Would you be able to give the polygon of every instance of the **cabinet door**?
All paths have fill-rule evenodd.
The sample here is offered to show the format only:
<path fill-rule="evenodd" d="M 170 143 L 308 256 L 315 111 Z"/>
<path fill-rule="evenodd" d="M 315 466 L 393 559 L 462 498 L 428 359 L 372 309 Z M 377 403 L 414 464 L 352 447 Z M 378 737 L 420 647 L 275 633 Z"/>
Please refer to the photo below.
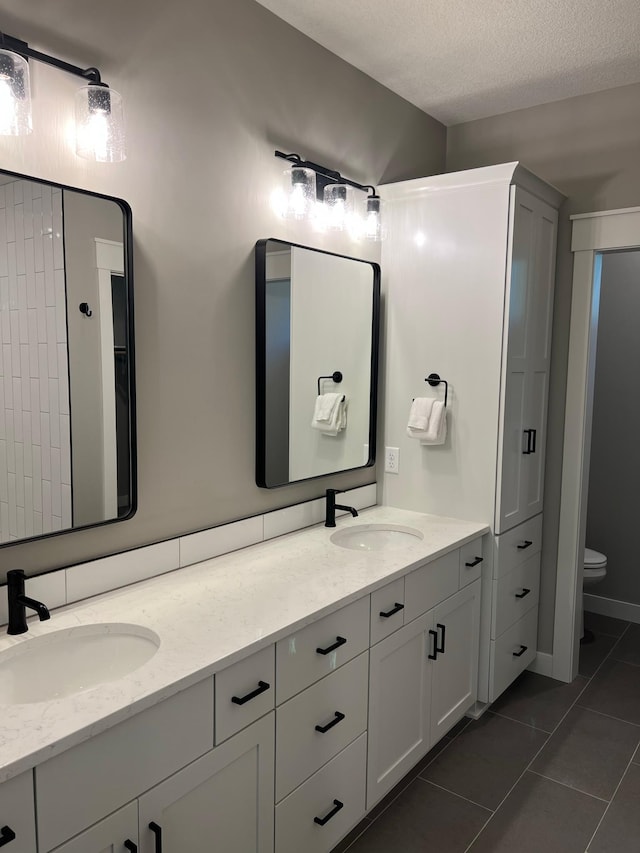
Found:
<path fill-rule="evenodd" d="M 437 639 L 437 657 L 432 667 L 431 734 L 430 745 L 436 744 L 475 702 L 477 695 L 479 643 L 479 627 L 481 580 L 477 580 L 430 611 L 433 617 L 433 626 Z"/>
<path fill-rule="evenodd" d="M 34 799 L 34 785 L 33 774 L 30 770 L 18 776 L 8 780 L 0 785 L 0 847 L 4 847 L 8 853 L 36 853 L 36 841 Z"/>
<path fill-rule="evenodd" d="M 200 853 L 217 850 L 227 853 L 273 853 L 274 837 L 274 712 L 266 716 L 154 788 L 139 799 L 140 853 L 153 853 L 161 849 L 166 853 Z"/>
<path fill-rule="evenodd" d="M 137 853 L 138 847 L 138 815 L 137 802 L 133 802 L 119 810 L 69 842 L 55 849 L 54 853 L 129 853 Z"/>
<path fill-rule="evenodd" d="M 557 211 L 519 187 L 511 187 L 510 233 L 504 349 L 505 353 L 503 392 L 499 441 L 499 467 L 495 528 L 496 534 L 509 529 L 541 511 L 551 330 L 556 243 Z"/>
<path fill-rule="evenodd" d="M 373 647 L 370 652 L 369 717 L 369 742 L 367 776 L 367 810 L 371 807 L 398 782 L 429 748 L 430 738 L 429 720 L 431 696 L 431 670 L 428 658 L 427 628 L 430 623 L 430 614 L 425 614 L 407 625 Z"/>

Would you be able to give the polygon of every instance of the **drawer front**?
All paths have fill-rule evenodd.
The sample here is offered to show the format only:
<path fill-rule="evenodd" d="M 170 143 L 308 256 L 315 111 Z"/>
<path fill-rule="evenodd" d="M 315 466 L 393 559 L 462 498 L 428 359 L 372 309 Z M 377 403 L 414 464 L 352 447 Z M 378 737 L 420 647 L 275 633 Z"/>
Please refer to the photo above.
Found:
<path fill-rule="evenodd" d="M 276 801 L 278 802 L 325 764 L 366 730 L 368 690 L 368 652 L 365 652 L 316 684 L 308 688 L 277 709 L 276 718 Z"/>
<path fill-rule="evenodd" d="M 494 701 L 512 682 L 519 674 L 531 664 L 536 657 L 537 647 L 538 607 L 531 610 L 520 620 L 497 639 L 491 641 L 489 701 Z"/>
<path fill-rule="evenodd" d="M 494 618 L 492 626 L 492 639 L 498 638 L 512 625 L 520 619 L 533 607 L 538 606 L 540 577 L 540 562 L 541 556 L 539 552 L 514 569 L 508 574 L 493 581 L 494 587 Z"/>
<path fill-rule="evenodd" d="M 515 567 L 541 551 L 542 539 L 542 515 L 539 515 L 510 530 L 495 537 L 495 544 L 494 577 L 498 578 L 512 571 Z"/>
<path fill-rule="evenodd" d="M 369 644 L 369 596 L 366 596 L 305 627 L 276 644 L 276 668 L 277 678 L 276 703 L 280 704 L 367 649 Z"/>
<path fill-rule="evenodd" d="M 215 740 L 217 745 L 275 708 L 275 646 L 270 646 L 223 670 L 215 676 Z"/>
<path fill-rule="evenodd" d="M 42 852 L 50 850 L 104 817 L 206 752 L 213 748 L 213 718 L 214 700 L 213 679 L 209 678 L 144 711 L 79 745 L 45 762 L 36 768 L 35 777 L 38 794 L 38 812 L 37 816 L 39 847 Z"/>
<path fill-rule="evenodd" d="M 355 741 L 286 798 L 276 808 L 276 853 L 328 853 L 365 814 L 366 733 Z M 317 817 L 323 824 L 316 822 Z"/>
<path fill-rule="evenodd" d="M 370 635 L 370 645 L 374 645 L 381 640 L 388 636 L 404 624 L 405 586 L 405 581 L 403 577 L 395 580 L 371 594 Z"/>
<path fill-rule="evenodd" d="M 459 587 L 462 588 L 480 578 L 482 573 L 482 565 L 484 560 L 483 551 L 483 539 L 481 537 L 461 547 L 459 553 Z"/>
<path fill-rule="evenodd" d="M 81 834 L 69 842 L 57 848 L 53 853 L 94 853 L 98 851 L 105 853 L 118 853 L 125 850 L 124 842 L 128 841 L 135 845 L 138 845 L 138 807 L 136 802 L 132 802 Z"/>
<path fill-rule="evenodd" d="M 36 844 L 33 773 L 29 771 L 0 784 L 0 827 L 7 827 L 5 834 L 7 853 L 36 853 Z M 16 836 L 9 842 L 12 833 Z"/>
<path fill-rule="evenodd" d="M 459 578 L 459 549 L 443 556 L 408 574 L 405 578 L 405 592 L 406 602 L 404 619 L 406 624 L 424 613 L 458 590 Z"/>

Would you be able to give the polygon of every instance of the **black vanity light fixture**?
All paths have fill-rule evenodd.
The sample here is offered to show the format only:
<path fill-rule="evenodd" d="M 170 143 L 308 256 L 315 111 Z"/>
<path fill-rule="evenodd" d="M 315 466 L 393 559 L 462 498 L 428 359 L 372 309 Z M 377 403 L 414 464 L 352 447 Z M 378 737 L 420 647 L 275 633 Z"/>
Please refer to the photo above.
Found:
<path fill-rule="evenodd" d="M 285 184 L 282 192 L 277 194 L 273 206 L 281 216 L 312 220 L 320 230 L 349 231 L 355 236 L 377 241 L 382 239 L 381 199 L 374 186 L 361 184 L 343 176 L 340 172 L 307 160 L 303 160 L 299 154 L 294 153 L 288 154 L 276 149 L 275 156 L 293 164 L 284 174 Z M 368 193 L 359 211 L 353 190 L 357 190 Z"/>
<path fill-rule="evenodd" d="M 102 81 L 99 70 L 94 67 L 84 69 L 31 48 L 26 42 L 0 32 L 0 135 L 16 136 L 29 134 L 32 130 L 31 102 L 28 59 L 35 60 L 82 78 L 86 84 L 76 92 L 75 100 L 76 134 L 76 152 L 79 156 L 101 162 L 118 162 L 125 159 L 125 144 L 122 96 Z"/>

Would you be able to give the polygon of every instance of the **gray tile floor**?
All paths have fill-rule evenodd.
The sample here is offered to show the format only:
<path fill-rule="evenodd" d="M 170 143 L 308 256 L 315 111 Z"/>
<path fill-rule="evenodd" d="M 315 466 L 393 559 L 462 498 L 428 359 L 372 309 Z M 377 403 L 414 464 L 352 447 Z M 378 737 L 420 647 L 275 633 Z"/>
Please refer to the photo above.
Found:
<path fill-rule="evenodd" d="M 595 642 L 581 647 L 579 676 L 569 685 L 526 671 L 479 721 L 462 720 L 336 849 L 334 853 L 478 853 L 640 853 L 640 626 L 594 614 L 586 614 L 585 623 L 595 634 Z"/>

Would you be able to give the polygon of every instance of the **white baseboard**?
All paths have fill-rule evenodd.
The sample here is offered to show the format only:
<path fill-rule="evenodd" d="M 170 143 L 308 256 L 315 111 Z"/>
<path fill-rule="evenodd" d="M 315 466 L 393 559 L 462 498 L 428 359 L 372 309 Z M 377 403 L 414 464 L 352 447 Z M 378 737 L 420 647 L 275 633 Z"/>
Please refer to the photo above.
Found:
<path fill-rule="evenodd" d="M 553 665 L 553 655 L 551 654 L 538 651 L 536 658 L 527 669 L 532 672 L 549 677 L 552 677 Z"/>
<path fill-rule="evenodd" d="M 584 596 L 584 607 L 585 611 L 591 612 L 616 618 L 636 623 L 640 623 L 640 604 L 636 604 L 585 593 Z"/>

